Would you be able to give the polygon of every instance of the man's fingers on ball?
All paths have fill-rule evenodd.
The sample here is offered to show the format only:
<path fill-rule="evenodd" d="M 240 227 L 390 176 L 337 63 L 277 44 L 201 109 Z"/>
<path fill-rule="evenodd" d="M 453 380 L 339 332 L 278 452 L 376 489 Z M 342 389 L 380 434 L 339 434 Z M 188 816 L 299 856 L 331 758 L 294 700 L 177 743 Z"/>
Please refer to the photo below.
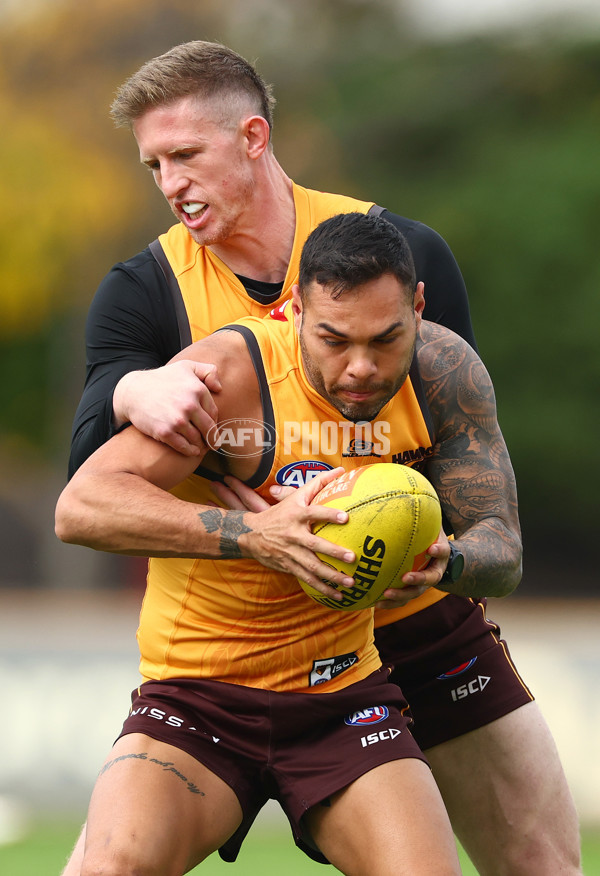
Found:
<path fill-rule="evenodd" d="M 346 524 L 349 518 L 348 512 L 325 505 L 310 505 L 308 508 L 308 516 L 309 520 L 312 524 L 323 523 Z"/>
<path fill-rule="evenodd" d="M 355 562 L 356 558 L 356 554 L 348 548 L 336 544 L 318 536 L 316 536 L 308 543 L 308 547 L 315 553 L 323 554 L 334 559 L 350 564 Z"/>
<path fill-rule="evenodd" d="M 308 560 L 306 566 L 302 571 L 304 572 L 296 575 L 322 592 L 327 591 L 327 595 L 331 595 L 331 591 L 339 592 L 335 589 L 339 587 L 346 588 L 352 588 L 355 584 L 354 580 L 347 572 L 336 569 L 335 566 L 329 564 L 327 560 L 323 561 L 315 556 Z M 310 577 L 310 581 L 307 576 L 307 572 Z"/>
<path fill-rule="evenodd" d="M 353 578 L 342 572 L 340 572 L 327 566 L 327 570 L 321 574 L 317 575 L 319 581 L 325 586 L 331 589 L 336 589 L 336 587 L 340 587 L 347 589 L 354 587 L 355 583 Z"/>
<path fill-rule="evenodd" d="M 305 574 L 300 576 L 303 581 L 325 596 L 339 601 L 343 598 L 343 595 L 334 587 L 327 583 L 327 581 L 315 575 L 309 574 Z"/>
<path fill-rule="evenodd" d="M 423 595 L 429 587 L 426 586 L 406 586 L 402 588 L 390 588 L 383 593 L 381 599 L 376 603 L 376 607 L 383 610 L 396 608 L 404 606 L 413 599 Z"/>

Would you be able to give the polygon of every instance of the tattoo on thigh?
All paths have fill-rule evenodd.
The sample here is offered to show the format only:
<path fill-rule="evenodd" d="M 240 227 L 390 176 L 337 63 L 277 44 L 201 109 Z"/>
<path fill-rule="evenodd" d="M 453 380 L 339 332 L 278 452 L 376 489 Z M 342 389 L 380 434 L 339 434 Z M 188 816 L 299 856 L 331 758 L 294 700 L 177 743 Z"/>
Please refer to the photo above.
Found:
<path fill-rule="evenodd" d="M 186 784 L 189 792 L 202 796 L 206 795 L 201 790 L 175 767 L 173 762 L 161 761 L 156 758 L 149 758 L 147 753 L 143 752 L 136 754 L 131 753 L 119 756 L 108 762 L 101 769 L 99 775 L 102 775 L 119 762 L 131 759 L 145 760 L 149 763 L 155 764 L 161 767 L 165 771 L 173 773 L 178 778 Z"/>

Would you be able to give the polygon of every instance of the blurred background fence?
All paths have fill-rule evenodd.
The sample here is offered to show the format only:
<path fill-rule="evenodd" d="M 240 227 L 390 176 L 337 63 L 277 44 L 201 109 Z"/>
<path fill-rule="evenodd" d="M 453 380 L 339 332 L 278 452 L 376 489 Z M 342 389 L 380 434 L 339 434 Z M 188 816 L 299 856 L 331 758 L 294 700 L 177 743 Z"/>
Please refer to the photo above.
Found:
<path fill-rule="evenodd" d="M 202 0 L 32 0 L 22 3 L 0 4 L 0 363 L 0 668 L 7 721 L 0 732 L 13 755 L 0 768 L 0 794 L 7 790 L 46 805 L 79 800 L 119 722 L 129 690 L 136 684 L 135 620 L 144 576 L 140 562 L 60 545 L 53 535 L 53 505 L 65 479 L 70 427 L 84 375 L 83 322 L 96 285 L 114 262 L 131 256 L 172 223 L 170 213 L 139 163 L 131 135 L 113 128 L 107 112 L 115 88 L 146 59 L 192 37 L 223 41 L 255 63 L 277 96 L 274 148 L 286 171 L 302 185 L 368 198 L 434 227 L 450 243 L 466 279 L 480 352 L 495 381 L 500 418 L 517 473 L 525 547 L 525 575 L 519 592 L 497 608 L 507 614 L 509 639 L 527 667 L 561 745 L 585 815 L 600 821 L 596 788 L 600 733 L 596 533 L 597 529 L 600 272 L 598 237 L 600 226 L 600 9 L 584 1 L 505 4 L 404 0 Z"/>

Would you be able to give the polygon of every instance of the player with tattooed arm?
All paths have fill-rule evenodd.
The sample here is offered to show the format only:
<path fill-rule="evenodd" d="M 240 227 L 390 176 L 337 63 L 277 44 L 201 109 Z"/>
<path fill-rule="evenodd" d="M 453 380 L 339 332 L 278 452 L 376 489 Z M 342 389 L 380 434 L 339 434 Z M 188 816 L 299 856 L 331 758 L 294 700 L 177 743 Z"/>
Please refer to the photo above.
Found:
<path fill-rule="evenodd" d="M 186 345 L 245 315 L 265 316 L 274 307 L 278 315 L 297 281 L 301 245 L 320 222 L 339 212 L 379 213 L 404 233 L 412 252 L 419 281 L 425 281 L 425 318 L 457 331 L 474 349 L 465 286 L 451 251 L 439 235 L 421 223 L 375 207 L 374 202 L 307 189 L 290 180 L 276 159 L 271 141 L 273 100 L 271 91 L 252 66 L 226 46 L 194 40 L 149 61 L 120 88 L 111 110 L 117 124 L 131 126 L 142 160 L 171 207 L 178 222 L 136 257 L 114 267 L 102 282 L 90 310 L 87 329 L 88 374 L 74 427 L 70 472 L 127 422 L 184 453 L 201 455 L 216 414 L 220 373 L 210 363 L 183 358 L 164 364 Z M 408 604 L 381 613 L 375 640 L 384 663 L 394 664 L 394 676 L 410 702 L 413 734 L 426 753 L 456 832 L 482 875 L 579 874 L 578 819 L 552 738 L 534 699 L 514 667 L 498 628 L 486 615 L 485 597 L 459 591 L 464 577 L 451 583 L 453 593 L 432 587 Z M 457 440 L 469 449 L 469 460 L 456 469 L 459 481 L 453 484 L 448 471 L 446 500 L 466 518 L 499 492 L 473 452 L 479 435 L 475 427 Z M 461 361 L 446 357 L 441 338 L 438 355 L 426 377 L 440 399 L 453 394 Z M 282 568 L 316 574 L 321 567 L 310 551 L 291 544 L 285 531 L 276 553 Z M 434 449 L 431 437 L 421 433 L 397 448 L 396 461 L 425 464 Z M 480 396 L 483 371 L 477 365 L 457 396 L 467 417 L 474 417 L 469 400 Z M 280 484 L 299 483 L 314 472 L 303 468 L 304 456 L 299 465 L 279 474 Z M 83 836 L 64 875 L 79 874 L 83 850 Z M 461 560 L 452 558 L 445 577 L 455 578 Z M 363 453 L 367 445 L 356 442 L 343 453 Z M 477 593 L 496 593 L 489 580 Z"/>

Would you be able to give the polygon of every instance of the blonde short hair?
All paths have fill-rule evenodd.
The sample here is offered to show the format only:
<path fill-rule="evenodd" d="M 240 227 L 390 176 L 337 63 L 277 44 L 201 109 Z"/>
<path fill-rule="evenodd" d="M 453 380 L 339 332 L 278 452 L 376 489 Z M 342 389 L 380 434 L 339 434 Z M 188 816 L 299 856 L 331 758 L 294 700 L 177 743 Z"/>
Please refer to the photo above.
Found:
<path fill-rule="evenodd" d="M 220 98 L 226 107 L 244 101 L 252 112 L 265 118 L 271 130 L 273 123 L 273 110 L 275 103 L 271 86 L 266 84 L 251 64 L 232 50 L 221 44 L 197 40 L 177 45 L 164 54 L 149 60 L 118 89 L 111 107 L 111 116 L 117 126 L 129 126 L 151 108 L 168 104 L 184 97 L 197 96 L 201 99 Z"/>

